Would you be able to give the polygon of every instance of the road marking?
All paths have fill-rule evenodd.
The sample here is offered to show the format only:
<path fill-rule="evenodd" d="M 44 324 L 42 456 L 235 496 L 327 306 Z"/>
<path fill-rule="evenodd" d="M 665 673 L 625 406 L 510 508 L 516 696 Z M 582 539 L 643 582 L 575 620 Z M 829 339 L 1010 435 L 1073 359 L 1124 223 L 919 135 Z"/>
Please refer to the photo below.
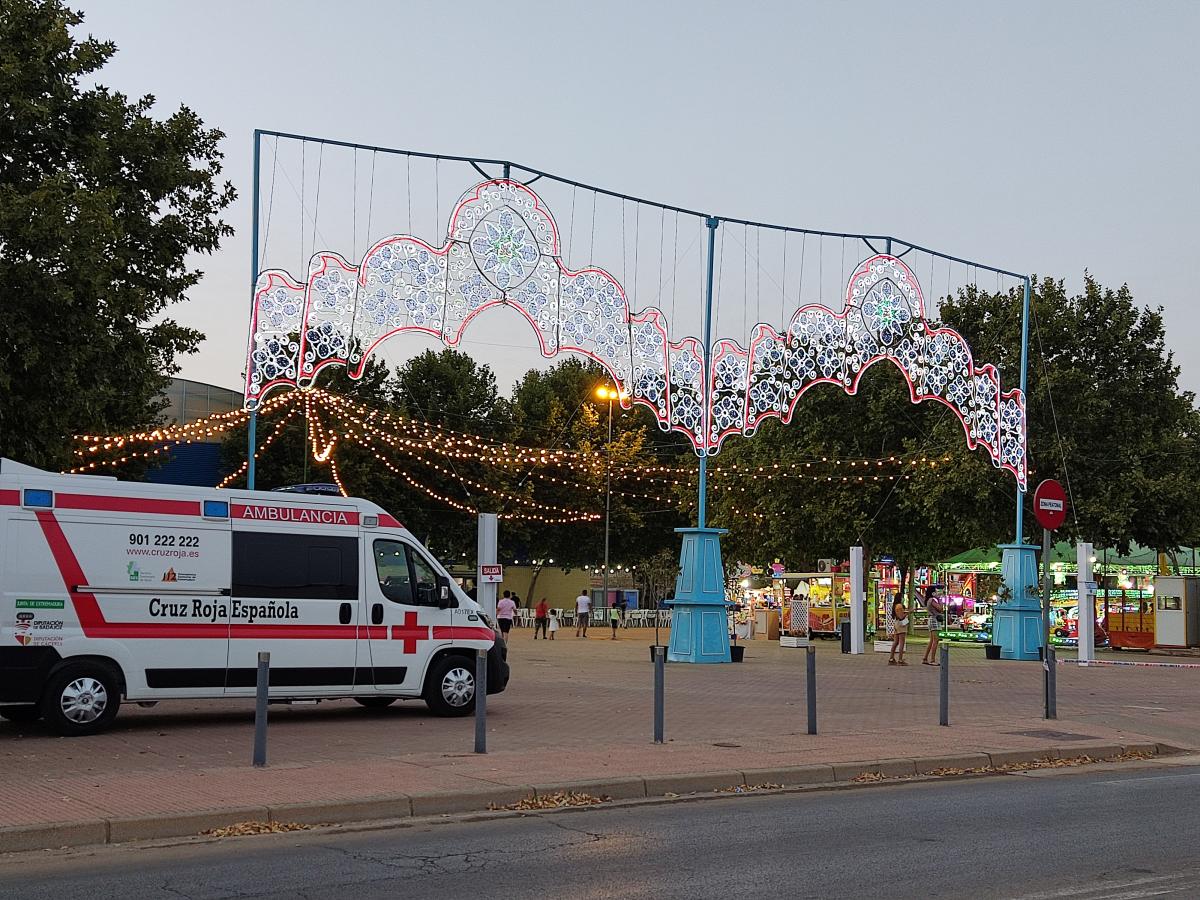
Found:
<path fill-rule="evenodd" d="M 1200 772 L 1194 773 L 1175 774 L 1155 776 L 1137 777 L 1131 777 L 1125 779 L 1102 781 L 1097 784 L 1116 785 L 1138 783 L 1151 780 L 1185 779 L 1200 778 Z"/>
<path fill-rule="evenodd" d="M 1086 900 L 1136 900 L 1140 898 L 1164 895 L 1195 886 L 1197 882 L 1186 884 L 1166 884 L 1169 882 L 1195 878 L 1193 873 L 1178 873 L 1173 875 L 1142 877 L 1120 882 L 1102 884 L 1080 885 L 1048 891 L 1017 895 L 1012 896 L 1011 900 L 1059 900 L 1059 898 L 1080 898 L 1086 895 L 1092 895 Z"/>
<path fill-rule="evenodd" d="M 1134 705 L 1126 705 L 1122 707 L 1124 708 L 1157 711 L 1168 711 L 1168 709 L 1163 707 Z"/>

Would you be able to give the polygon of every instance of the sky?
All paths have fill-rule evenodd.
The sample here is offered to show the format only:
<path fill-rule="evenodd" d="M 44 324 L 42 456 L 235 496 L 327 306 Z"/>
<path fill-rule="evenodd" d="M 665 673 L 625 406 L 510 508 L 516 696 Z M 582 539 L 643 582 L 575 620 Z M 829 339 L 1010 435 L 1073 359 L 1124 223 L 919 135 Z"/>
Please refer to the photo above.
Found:
<path fill-rule="evenodd" d="M 434 153 L 510 160 L 620 192 L 724 216 L 822 229 L 892 235 L 1012 271 L 1066 278 L 1069 289 L 1080 290 L 1086 270 L 1105 285 L 1129 284 L 1138 303 L 1162 308 L 1184 388 L 1200 391 L 1200 324 L 1187 242 L 1200 231 L 1200 117 L 1194 113 L 1200 78 L 1193 47 L 1200 34 L 1200 2 L 1059 2 L 635 2 L 255 2 L 148 0 L 73 2 L 87 16 L 81 30 L 116 42 L 119 51 L 97 80 L 131 95 L 154 94 L 161 117 L 185 103 L 224 134 L 225 174 L 240 194 L 224 217 L 237 231 L 216 254 L 194 260 L 206 275 L 170 316 L 208 335 L 197 354 L 181 359 L 183 377 L 241 389 L 250 301 L 252 131 L 261 128 Z M 432 241 L 452 201 L 478 179 L 460 168 L 414 170 L 430 215 L 415 215 L 383 187 L 395 166 L 370 187 L 369 155 L 297 153 L 297 146 L 264 144 L 264 205 L 269 173 L 279 204 L 264 262 L 297 271 L 310 250 L 333 249 L 351 258 L 372 240 L 411 227 Z M 502 392 L 541 359 L 532 330 L 501 309 L 486 330 L 472 332 L 462 348 L 495 369 Z M 764 275 L 780 289 L 780 314 L 792 294 L 805 301 L 837 296 L 837 282 L 864 254 L 821 244 L 822 281 L 795 284 L 796 260 Z M 661 213 L 648 211 L 632 296 L 667 304 L 650 259 L 664 240 Z M 745 293 L 720 308 L 717 334 L 743 340 L 747 318 L 770 318 L 751 282 L 767 267 L 744 273 Z M 385 346 L 392 364 L 435 344 L 431 339 L 402 335 Z M 601 262 L 627 276 L 634 263 L 623 232 L 618 251 L 600 241 Z M 745 265 L 754 235 L 729 231 L 728 275 Z M 676 328 L 695 333 L 695 308 L 684 299 Z M 949 267 L 928 277 L 957 284 L 977 276 Z M 559 195 L 557 217 L 564 224 L 569 193 Z"/>

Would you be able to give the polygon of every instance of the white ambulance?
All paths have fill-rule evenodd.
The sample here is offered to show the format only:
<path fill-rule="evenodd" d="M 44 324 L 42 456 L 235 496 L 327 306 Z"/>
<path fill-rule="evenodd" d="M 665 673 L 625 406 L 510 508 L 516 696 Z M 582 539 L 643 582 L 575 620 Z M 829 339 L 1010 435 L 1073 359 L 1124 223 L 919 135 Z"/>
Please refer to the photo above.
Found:
<path fill-rule="evenodd" d="M 122 699 L 144 703 L 169 699 L 253 697 L 259 651 L 269 651 L 271 700 L 353 699 L 366 707 L 383 707 L 403 698 L 421 698 L 438 715 L 466 715 L 474 709 L 477 649 L 488 650 L 488 693 L 504 690 L 509 676 L 505 645 L 492 623 L 409 531 L 380 507 L 360 499 L 271 492 L 234 491 L 121 482 L 111 478 L 54 474 L 2 459 L 0 463 L 0 717 L 22 722 L 40 718 L 59 734 L 80 735 L 100 731 L 112 723 Z"/>

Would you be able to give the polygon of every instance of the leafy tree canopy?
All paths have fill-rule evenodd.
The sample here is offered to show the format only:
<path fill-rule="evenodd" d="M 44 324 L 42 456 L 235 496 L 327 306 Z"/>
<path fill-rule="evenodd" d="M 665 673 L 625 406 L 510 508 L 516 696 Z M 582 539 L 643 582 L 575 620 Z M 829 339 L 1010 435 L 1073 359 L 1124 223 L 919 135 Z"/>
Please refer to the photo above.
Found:
<path fill-rule="evenodd" d="M 0 294 L 4 299 L 6 334 L 0 345 L 0 453 L 33 465 L 61 469 L 69 460 L 71 434 L 83 431 L 114 433 L 153 423 L 164 405 L 161 396 L 180 354 L 194 352 L 203 335 L 161 315 L 183 299 L 202 273 L 187 265 L 188 253 L 211 253 L 231 230 L 218 216 L 236 196 L 229 182 L 220 183 L 222 133 L 206 128 L 195 113 L 184 106 L 162 121 L 152 118 L 153 96 L 133 100 L 102 86 L 85 86 L 117 50 L 113 43 L 74 35 L 83 18 L 57 0 L 5 0 L 0 11 L 0 91 L 4 112 L 0 119 Z"/>

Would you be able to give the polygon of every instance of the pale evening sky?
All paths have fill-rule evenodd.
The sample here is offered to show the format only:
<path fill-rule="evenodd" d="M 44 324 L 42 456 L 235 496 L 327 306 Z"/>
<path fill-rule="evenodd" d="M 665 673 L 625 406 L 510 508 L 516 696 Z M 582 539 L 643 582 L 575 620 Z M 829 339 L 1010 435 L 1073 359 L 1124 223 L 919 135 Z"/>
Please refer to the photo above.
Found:
<path fill-rule="evenodd" d="M 1162 306 L 1185 388 L 1200 389 L 1200 326 L 1187 241 L 1200 233 L 1200 119 L 1194 114 L 1200 79 L 1193 48 L 1200 35 L 1200 2 L 1008 2 L 1004 3 L 616 2 L 179 2 L 75 2 L 87 17 L 82 30 L 115 41 L 120 51 L 98 80 L 132 95 L 156 94 L 160 116 L 184 102 L 225 133 L 226 173 L 241 195 L 226 217 L 237 231 L 214 257 L 197 260 L 207 275 L 172 316 L 208 334 L 198 354 L 181 360 L 185 377 L 240 389 L 249 306 L 251 143 L 254 127 L 432 152 L 509 159 L 613 190 L 727 216 L 835 230 L 890 234 L 1008 269 L 1063 277 L 1077 290 L 1087 269 L 1108 286 L 1129 282 L 1139 303 Z M 488 332 L 471 333 L 463 348 L 496 369 L 502 391 L 540 358 L 532 331 L 504 309 Z M 327 210 L 336 178 L 358 180 L 352 230 L 327 222 L 309 242 L 350 256 L 366 242 L 367 159 L 332 155 L 321 160 Z M 280 216 L 271 244 L 303 242 L 293 213 L 282 223 L 285 193 L 297 210 L 298 158 L 278 149 Z M 404 228 L 405 218 L 384 193 L 382 174 L 371 210 L 370 241 Z M 445 169 L 430 216 L 444 212 L 472 178 Z M 405 335 L 388 345 L 386 357 L 395 363 L 435 342 Z M 305 197 L 313 203 L 315 156 L 307 157 Z M 301 251 L 265 263 L 297 269 Z M 727 314 L 720 333 L 739 332 L 742 323 Z"/>

